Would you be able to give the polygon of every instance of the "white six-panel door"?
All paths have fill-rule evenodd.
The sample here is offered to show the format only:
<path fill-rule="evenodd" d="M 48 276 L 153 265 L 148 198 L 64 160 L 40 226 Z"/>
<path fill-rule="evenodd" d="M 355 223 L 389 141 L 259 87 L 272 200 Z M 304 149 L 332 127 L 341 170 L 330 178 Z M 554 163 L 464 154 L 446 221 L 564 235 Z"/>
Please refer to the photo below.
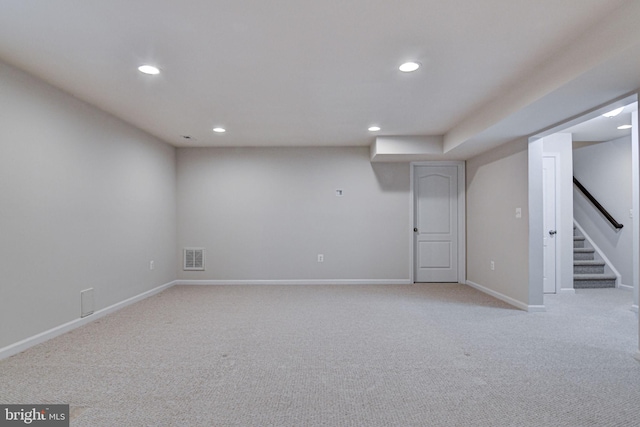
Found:
<path fill-rule="evenodd" d="M 456 166 L 416 166 L 414 174 L 415 214 L 414 242 L 415 246 L 415 282 L 458 282 L 458 172 Z"/>

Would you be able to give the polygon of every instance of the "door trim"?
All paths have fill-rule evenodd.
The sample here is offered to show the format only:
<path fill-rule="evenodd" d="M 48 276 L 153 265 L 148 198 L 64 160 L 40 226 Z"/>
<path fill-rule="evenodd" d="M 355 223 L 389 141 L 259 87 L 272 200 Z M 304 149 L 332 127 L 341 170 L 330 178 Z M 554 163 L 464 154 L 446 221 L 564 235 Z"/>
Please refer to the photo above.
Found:
<path fill-rule="evenodd" d="M 560 132 L 572 126 L 594 118 L 616 107 L 639 101 L 640 92 L 636 90 L 597 106 L 579 115 L 552 125 L 539 133 L 528 137 L 528 180 L 529 188 L 528 199 L 529 221 L 529 273 L 528 306 L 543 311 L 545 311 L 543 287 L 543 265 L 542 240 L 543 226 L 542 203 L 543 198 L 542 187 L 542 170 L 543 138 Z M 638 115 L 635 111 L 632 115 L 632 168 L 632 208 L 634 213 L 640 212 L 640 165 L 640 152 L 638 146 L 639 135 L 638 126 Z M 633 277 L 634 297 L 633 295 L 632 311 L 638 311 L 638 297 L 640 285 L 640 267 L 637 261 L 640 257 L 640 224 L 640 215 L 634 215 L 633 222 L 633 245 L 632 254 L 634 262 Z"/>
<path fill-rule="evenodd" d="M 410 254 L 409 266 L 410 276 L 410 282 L 415 284 L 415 251 L 414 238 L 415 216 L 414 214 L 415 202 L 414 173 L 417 166 L 456 166 L 457 170 L 458 190 L 458 251 L 457 255 L 458 259 L 458 283 L 466 283 L 466 203 L 466 192 L 465 161 L 422 161 L 420 162 L 410 162 L 410 226 L 408 230 Z"/>

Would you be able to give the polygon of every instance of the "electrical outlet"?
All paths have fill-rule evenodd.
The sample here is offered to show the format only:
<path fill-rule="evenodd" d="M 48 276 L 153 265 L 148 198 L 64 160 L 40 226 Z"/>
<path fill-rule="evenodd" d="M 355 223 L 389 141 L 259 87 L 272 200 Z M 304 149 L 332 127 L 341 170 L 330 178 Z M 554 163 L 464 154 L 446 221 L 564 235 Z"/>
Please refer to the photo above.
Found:
<path fill-rule="evenodd" d="M 324 262 L 324 255 L 322 254 L 318 254 L 317 257 L 317 262 L 320 263 Z"/>
<path fill-rule="evenodd" d="M 149 268 L 150 270 L 154 270 L 154 262 L 152 259 L 149 264 Z"/>
<path fill-rule="evenodd" d="M 492 261 L 490 263 L 490 268 L 492 271 L 495 270 L 495 263 L 496 262 Z"/>

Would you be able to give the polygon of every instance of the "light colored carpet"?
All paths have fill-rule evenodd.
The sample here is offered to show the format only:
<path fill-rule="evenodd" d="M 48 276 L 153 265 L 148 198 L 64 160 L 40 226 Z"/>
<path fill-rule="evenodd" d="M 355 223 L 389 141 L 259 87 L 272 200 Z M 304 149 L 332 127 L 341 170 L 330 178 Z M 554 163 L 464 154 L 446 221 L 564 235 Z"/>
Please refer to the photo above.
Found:
<path fill-rule="evenodd" d="M 70 403 L 73 426 L 580 426 L 640 426 L 640 363 L 634 359 L 638 343 L 636 315 L 630 311 L 631 292 L 612 289 L 579 290 L 576 295 L 547 296 L 548 313 L 524 313 L 461 284 L 433 284 L 404 286 L 236 286 L 199 287 L 178 286 L 20 354 L 0 362 L 0 403 Z"/>

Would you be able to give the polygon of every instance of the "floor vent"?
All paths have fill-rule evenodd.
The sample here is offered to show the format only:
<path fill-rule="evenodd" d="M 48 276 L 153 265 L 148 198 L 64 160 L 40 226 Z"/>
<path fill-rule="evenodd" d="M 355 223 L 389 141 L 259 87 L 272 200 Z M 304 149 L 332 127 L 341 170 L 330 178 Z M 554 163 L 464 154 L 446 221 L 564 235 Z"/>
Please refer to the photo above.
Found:
<path fill-rule="evenodd" d="M 85 317 L 94 313 L 94 288 L 90 288 L 85 290 L 81 291 L 81 317 Z"/>
<path fill-rule="evenodd" d="M 204 248 L 184 248 L 184 257 L 183 270 L 205 270 L 204 263 Z"/>

